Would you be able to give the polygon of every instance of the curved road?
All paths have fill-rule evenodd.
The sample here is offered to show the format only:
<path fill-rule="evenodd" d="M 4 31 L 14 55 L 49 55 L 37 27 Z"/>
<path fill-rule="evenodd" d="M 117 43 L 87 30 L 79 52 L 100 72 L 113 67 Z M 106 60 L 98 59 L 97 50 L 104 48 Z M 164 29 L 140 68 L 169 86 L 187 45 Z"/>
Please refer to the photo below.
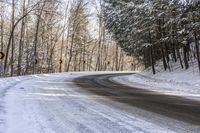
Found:
<path fill-rule="evenodd" d="M 158 93 L 140 88 L 135 88 L 128 86 L 123 85 L 112 81 L 112 80 L 109 79 L 116 76 L 124 75 L 128 75 L 126 74 L 107 74 L 103 75 L 100 75 L 86 76 L 78 78 L 74 80 L 76 84 L 82 87 L 83 89 L 91 92 L 118 102 L 125 103 L 131 106 L 134 106 L 169 117 L 189 123 L 196 125 L 200 125 L 200 102 L 183 98 L 184 97 L 172 96 L 159 93 Z"/>
<path fill-rule="evenodd" d="M 0 98 L 0 133 L 80 133 L 199 133 L 200 129 L 200 104 L 199 102 L 186 99 L 179 97 L 165 95 L 137 88 L 130 87 L 116 83 L 109 78 L 128 74 L 103 74 L 101 73 L 94 75 L 94 73 L 64 73 L 60 74 L 50 74 L 27 76 L 15 79 L 17 82 L 6 87 L 6 81 L 5 86 L 1 84 L 1 90 L 5 90 Z M 12 78 L 3 81 L 12 80 Z"/>

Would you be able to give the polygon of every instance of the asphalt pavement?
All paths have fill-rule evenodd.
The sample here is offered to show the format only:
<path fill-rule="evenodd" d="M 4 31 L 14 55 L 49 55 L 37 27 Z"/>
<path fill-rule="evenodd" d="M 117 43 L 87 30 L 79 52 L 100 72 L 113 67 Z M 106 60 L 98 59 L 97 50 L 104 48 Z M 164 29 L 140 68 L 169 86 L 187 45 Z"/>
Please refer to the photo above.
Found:
<path fill-rule="evenodd" d="M 136 107 L 152 112 L 162 115 L 188 123 L 198 126 L 200 125 L 200 102 L 182 97 L 178 96 L 173 96 L 160 93 L 153 91 L 146 90 L 142 88 L 137 88 L 124 85 L 115 82 L 111 80 L 112 77 L 126 75 L 128 74 L 101 74 L 103 75 L 99 75 L 85 76 L 74 79 L 74 82 L 84 90 L 84 91 L 91 92 L 97 95 L 105 97 L 111 100 L 127 104 L 127 105 Z"/>

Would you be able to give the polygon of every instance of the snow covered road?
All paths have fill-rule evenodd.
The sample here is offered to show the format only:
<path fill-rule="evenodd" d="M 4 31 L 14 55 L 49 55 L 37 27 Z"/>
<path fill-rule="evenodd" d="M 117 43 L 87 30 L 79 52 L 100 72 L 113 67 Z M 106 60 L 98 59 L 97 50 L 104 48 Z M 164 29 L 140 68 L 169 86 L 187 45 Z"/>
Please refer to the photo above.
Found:
<path fill-rule="evenodd" d="M 94 133 L 147 133 L 165 133 L 178 132 L 182 133 L 191 132 L 197 133 L 200 129 L 199 125 L 185 122 L 157 113 L 145 110 L 135 106 L 121 102 L 115 99 L 127 99 L 127 97 L 123 97 L 114 95 L 114 100 L 112 100 L 113 95 L 107 94 L 106 96 L 86 90 L 80 86 L 88 85 L 83 79 L 78 84 L 73 82 L 75 78 L 82 76 L 93 74 L 94 73 L 64 73 L 62 74 L 43 75 L 23 77 L 9 85 L 3 85 L 1 81 L 1 90 L 4 90 L 4 96 L 0 97 L 1 101 L 0 108 L 0 132 L 3 133 Z M 90 86 L 90 89 L 97 89 L 97 88 Z M 114 90 L 109 90 L 110 92 L 114 92 Z M 102 89 L 106 89 L 103 86 Z M 134 98 L 128 98 L 134 100 Z"/>

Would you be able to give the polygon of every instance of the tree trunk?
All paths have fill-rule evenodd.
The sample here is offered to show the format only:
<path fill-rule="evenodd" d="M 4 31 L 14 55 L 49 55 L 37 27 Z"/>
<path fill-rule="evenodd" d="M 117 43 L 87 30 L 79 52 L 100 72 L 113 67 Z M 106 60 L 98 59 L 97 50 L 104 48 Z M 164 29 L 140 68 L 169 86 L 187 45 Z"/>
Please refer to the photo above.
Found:
<path fill-rule="evenodd" d="M 182 58 L 180 54 L 180 51 L 179 50 L 181 49 L 177 48 L 176 50 L 178 58 L 179 58 L 179 60 L 182 70 L 184 68 L 183 65 Z"/>
<path fill-rule="evenodd" d="M 152 69 L 153 74 L 156 74 L 155 69 L 154 63 L 153 50 L 153 46 L 150 46 L 150 50 L 149 48 L 150 52 L 150 57 Z"/>
<path fill-rule="evenodd" d="M 11 76 L 13 76 L 14 72 L 14 56 L 15 46 L 14 42 L 15 44 L 14 33 L 13 31 L 12 40 L 12 44 L 11 57 Z M 15 0 L 12 0 L 12 28 L 10 29 L 14 29 L 15 20 L 14 16 L 15 18 Z"/>
<path fill-rule="evenodd" d="M 197 38 L 197 33 L 195 28 L 194 30 L 194 34 L 195 42 L 195 46 L 196 50 L 197 60 L 199 71 L 200 73 L 200 63 L 199 50 L 199 45 L 198 41 L 199 41 Z M 193 13 L 193 23 L 196 23 L 195 17 Z"/>
<path fill-rule="evenodd" d="M 37 70 L 36 71 L 36 67 L 37 63 L 36 65 L 35 61 L 38 60 L 37 57 L 37 50 L 38 36 L 39 29 L 41 17 L 44 7 L 46 3 L 46 0 L 45 0 L 41 8 L 37 17 L 36 29 L 34 41 L 34 56 L 33 61 L 34 59 L 33 64 L 33 74 L 35 74 Z"/>
<path fill-rule="evenodd" d="M 22 20 L 21 31 L 20 40 L 19 44 L 19 48 L 18 63 L 18 70 L 17 74 L 18 76 L 21 75 L 21 64 L 22 66 L 21 62 L 22 63 L 23 49 L 24 45 L 23 47 L 24 43 L 24 39 L 25 25 L 25 19 Z M 24 16 L 25 12 L 25 0 L 23 2 L 23 12 L 22 10 Z"/>
<path fill-rule="evenodd" d="M 177 49 L 173 48 L 177 46 L 174 46 L 172 49 L 174 62 L 177 62 L 176 51 L 176 50 Z"/>
<path fill-rule="evenodd" d="M 188 69 L 189 67 L 187 55 L 187 50 L 186 46 L 183 46 L 183 50 L 184 58 L 185 69 Z"/>
<path fill-rule="evenodd" d="M 154 59 L 153 52 L 154 54 L 153 50 L 153 46 L 152 43 L 151 34 L 149 30 L 149 43 L 151 44 L 150 49 L 150 60 L 152 68 L 153 74 L 156 74 L 154 63 Z"/>
<path fill-rule="evenodd" d="M 4 50 L 4 9 L 2 9 L 1 20 L 1 42 L 0 40 L 1 44 L 1 48 L 0 46 L 1 49 L 0 50 L 2 53 Z M 3 63 L 3 61 L 0 61 L 0 76 L 2 76 L 4 72 Z"/>
<path fill-rule="evenodd" d="M 75 34 L 74 36 L 75 33 L 73 33 L 71 38 L 71 42 L 70 49 L 69 58 L 66 71 L 68 72 L 70 67 L 71 62 L 73 54 L 73 48 L 74 42 L 74 38 Z"/>
<path fill-rule="evenodd" d="M 163 46 L 162 45 L 161 52 L 162 52 L 163 64 L 165 71 L 167 70 L 167 63 L 165 57 Z"/>
<path fill-rule="evenodd" d="M 200 73 L 200 63 L 199 50 L 199 44 L 198 43 L 196 31 L 194 31 L 195 41 L 195 45 L 197 58 L 198 65 L 199 71 Z"/>

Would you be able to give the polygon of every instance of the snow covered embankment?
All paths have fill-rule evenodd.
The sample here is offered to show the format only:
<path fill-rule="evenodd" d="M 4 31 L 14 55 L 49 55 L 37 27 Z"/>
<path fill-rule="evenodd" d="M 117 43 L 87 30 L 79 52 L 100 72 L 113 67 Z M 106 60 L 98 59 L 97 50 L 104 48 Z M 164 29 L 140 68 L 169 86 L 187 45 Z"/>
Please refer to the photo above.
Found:
<path fill-rule="evenodd" d="M 33 76 L 23 76 L 19 77 L 15 77 L 5 78 L 0 78 L 0 97 L 4 96 L 7 90 L 13 86 L 14 86 L 19 83 L 25 80 L 27 80 L 33 78 Z"/>
<path fill-rule="evenodd" d="M 117 82 L 130 86 L 141 88 L 153 91 L 156 91 L 165 94 L 179 96 L 186 97 L 191 99 L 200 100 L 200 75 L 198 72 L 197 64 L 191 67 L 187 70 L 181 69 L 178 65 L 174 65 L 173 72 L 163 71 L 163 69 L 159 66 L 157 66 L 157 74 L 155 75 L 152 74 L 151 70 L 146 70 L 142 72 L 137 72 L 137 73 L 130 76 L 121 76 L 113 78 L 111 79 Z"/>
<path fill-rule="evenodd" d="M 9 88 L 10 88 L 25 80 L 31 79 L 33 77 L 29 76 L 23 76 L 21 77 L 4 78 L 0 78 L 0 100 L 2 100 L 2 99 L 5 95 Z M 2 103 L 1 101 L 0 105 Z"/>
<path fill-rule="evenodd" d="M 0 118 L 3 118 L 1 119 L 0 120 L 0 130 L 4 125 L 5 127 L 4 123 L 5 123 L 3 119 L 4 117 L 6 112 L 4 106 L 6 105 L 4 105 L 5 103 L 4 98 L 8 90 L 12 87 L 23 81 L 33 78 L 30 76 L 23 76 L 25 77 L 21 77 L 5 78 L 1 78 L 0 81 Z"/>
<path fill-rule="evenodd" d="M 14 85 L 15 84 L 19 82 L 24 79 L 25 79 L 25 77 L 14 77 L 12 78 L 0 78 L 0 91 L 1 91 L 5 88 L 7 88 Z M 29 77 L 26 77 L 26 79 L 27 78 Z"/>

